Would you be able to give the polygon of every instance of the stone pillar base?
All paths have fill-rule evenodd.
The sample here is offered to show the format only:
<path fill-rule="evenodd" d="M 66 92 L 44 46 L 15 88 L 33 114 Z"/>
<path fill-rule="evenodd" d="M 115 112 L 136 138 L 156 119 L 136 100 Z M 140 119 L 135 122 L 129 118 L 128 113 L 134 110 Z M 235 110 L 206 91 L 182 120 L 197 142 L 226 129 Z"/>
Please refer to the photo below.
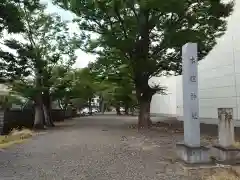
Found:
<path fill-rule="evenodd" d="M 240 164 L 240 148 L 232 146 L 228 147 L 224 147 L 220 145 L 214 145 L 213 147 L 217 149 L 218 151 L 217 162 L 224 164 L 233 165 Z"/>
<path fill-rule="evenodd" d="M 179 157 L 184 163 L 189 164 L 209 164 L 211 162 L 208 151 L 209 151 L 209 148 L 203 146 L 197 147 L 191 147 L 183 143 L 178 143 L 177 146 L 177 153 Z"/>

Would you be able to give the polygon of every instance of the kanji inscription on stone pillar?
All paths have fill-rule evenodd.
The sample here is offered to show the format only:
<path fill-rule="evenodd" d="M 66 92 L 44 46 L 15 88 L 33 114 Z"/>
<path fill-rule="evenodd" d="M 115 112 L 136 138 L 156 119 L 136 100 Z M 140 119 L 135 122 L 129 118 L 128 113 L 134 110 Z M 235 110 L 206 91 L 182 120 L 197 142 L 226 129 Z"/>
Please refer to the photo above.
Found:
<path fill-rule="evenodd" d="M 184 143 L 189 146 L 198 147 L 200 146 L 200 129 L 199 110 L 198 89 L 198 72 L 197 68 L 198 64 L 197 51 L 197 44 L 195 43 L 186 43 L 182 48 L 182 53 L 183 75 L 183 105 L 184 127 Z"/>

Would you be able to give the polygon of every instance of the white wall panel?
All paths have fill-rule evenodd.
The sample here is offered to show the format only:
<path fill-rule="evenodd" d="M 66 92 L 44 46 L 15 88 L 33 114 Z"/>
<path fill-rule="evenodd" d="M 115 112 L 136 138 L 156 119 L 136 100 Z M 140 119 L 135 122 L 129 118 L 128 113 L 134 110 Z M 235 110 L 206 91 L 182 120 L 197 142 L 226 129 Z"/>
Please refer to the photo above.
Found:
<path fill-rule="evenodd" d="M 201 116 L 201 118 L 208 119 L 210 120 L 208 121 L 213 121 L 210 119 L 216 119 L 217 115 L 218 117 L 217 112 L 217 108 L 206 108 L 202 107 L 199 109 Z M 237 117 L 237 109 L 235 108 L 233 108 L 233 113 L 234 111 L 233 118 L 236 119 L 237 119 L 238 115 Z M 213 122 L 217 122 L 219 121 L 215 121 Z M 210 124 L 212 124 L 211 122 Z"/>
<path fill-rule="evenodd" d="M 222 77 L 228 75 L 230 75 L 234 73 L 234 68 L 233 64 L 229 64 L 231 65 L 226 65 L 218 67 L 218 68 L 209 69 L 206 71 L 202 71 L 204 72 L 199 71 L 199 78 L 200 80 L 208 78 L 213 78 Z"/>
<path fill-rule="evenodd" d="M 182 81 L 182 76 L 177 76 L 176 78 L 175 76 L 176 86 L 176 108 L 182 106 L 183 104 L 183 96 Z M 177 108 L 176 111 L 177 113 Z"/>
<path fill-rule="evenodd" d="M 235 81 L 234 74 L 231 74 L 227 75 L 215 78 L 210 77 L 204 78 L 199 78 L 199 88 L 200 90 L 205 89 L 211 88 L 224 87 L 235 86 Z"/>
<path fill-rule="evenodd" d="M 177 106 L 176 111 L 177 111 L 177 115 L 175 116 L 183 116 L 183 106 Z"/>
<path fill-rule="evenodd" d="M 237 96 L 236 95 L 235 87 L 233 86 L 228 86 L 224 87 L 224 86 L 222 87 L 213 88 L 205 89 L 201 90 L 200 88 L 199 93 L 199 95 L 201 99 L 214 98 L 225 98 Z"/>
<path fill-rule="evenodd" d="M 236 73 L 240 74 L 240 45 L 238 45 L 239 47 L 238 46 L 239 50 L 235 50 L 234 53 L 234 57 L 235 69 L 235 73 Z M 240 37 L 239 40 L 240 42 Z"/>
<path fill-rule="evenodd" d="M 204 107 L 200 106 L 199 111 L 200 115 L 201 113 L 201 118 L 216 118 L 217 116 L 217 109 L 215 108 Z"/>
<path fill-rule="evenodd" d="M 225 107 L 225 108 L 229 108 L 236 107 L 236 97 L 232 97 L 220 98 L 208 98 L 204 99 L 200 97 L 199 102 L 200 107 L 218 108 Z"/>
<path fill-rule="evenodd" d="M 162 101 L 161 100 L 158 94 L 155 94 L 152 98 L 150 110 L 151 113 L 159 113 L 160 112 L 160 108 L 158 106 L 158 102 Z"/>

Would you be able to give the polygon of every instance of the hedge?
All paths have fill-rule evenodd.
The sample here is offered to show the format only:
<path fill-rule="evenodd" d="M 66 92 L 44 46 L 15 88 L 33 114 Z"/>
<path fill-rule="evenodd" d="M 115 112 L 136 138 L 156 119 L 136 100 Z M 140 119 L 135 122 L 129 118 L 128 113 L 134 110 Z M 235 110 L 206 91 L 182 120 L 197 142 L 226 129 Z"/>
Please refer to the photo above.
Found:
<path fill-rule="evenodd" d="M 19 128 L 19 129 L 23 128 L 27 128 L 31 129 L 33 127 L 34 121 L 34 110 L 29 109 L 26 109 L 22 110 L 13 110 L 5 111 L 4 114 L 4 122 L 2 123 L 1 134 L 8 134 L 12 129 Z M 60 109 L 55 109 L 53 110 L 52 110 L 51 114 L 54 122 L 63 121 L 70 118 L 78 116 L 75 110 L 69 110 L 65 111 Z"/>

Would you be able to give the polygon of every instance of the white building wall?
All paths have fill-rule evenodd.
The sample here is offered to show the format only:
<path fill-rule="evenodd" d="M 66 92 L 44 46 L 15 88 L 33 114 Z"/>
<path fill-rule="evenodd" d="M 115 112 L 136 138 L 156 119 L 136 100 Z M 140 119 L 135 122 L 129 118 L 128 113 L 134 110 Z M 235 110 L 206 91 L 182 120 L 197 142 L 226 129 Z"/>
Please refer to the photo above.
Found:
<path fill-rule="evenodd" d="M 168 115 L 173 115 L 177 113 L 176 110 L 177 103 L 176 98 L 177 98 L 176 87 L 176 78 L 174 77 L 172 78 L 153 78 L 154 83 L 158 85 L 158 84 L 162 86 L 167 88 L 166 95 L 159 94 L 155 94 L 152 99 L 151 106 L 151 112 L 154 113 L 158 113 Z M 161 102 L 161 104 L 158 103 Z M 158 107 L 162 106 L 161 107 L 161 108 Z"/>
<path fill-rule="evenodd" d="M 220 38 L 217 44 L 205 59 L 199 62 L 199 99 L 200 117 L 204 120 L 210 123 L 217 123 L 217 108 L 224 107 L 234 108 L 234 118 L 240 121 L 240 24 L 237 22 L 240 22 L 240 1 L 236 1 L 235 10 L 233 14 L 228 21 L 228 29 L 225 35 Z M 159 114 L 163 114 L 171 116 L 175 116 L 181 119 L 183 114 L 182 97 L 182 76 L 173 77 L 163 77 L 159 78 L 155 77 L 150 80 L 150 85 L 152 82 L 167 86 L 167 95 L 154 95 L 151 105 L 151 113 L 156 115 Z"/>

